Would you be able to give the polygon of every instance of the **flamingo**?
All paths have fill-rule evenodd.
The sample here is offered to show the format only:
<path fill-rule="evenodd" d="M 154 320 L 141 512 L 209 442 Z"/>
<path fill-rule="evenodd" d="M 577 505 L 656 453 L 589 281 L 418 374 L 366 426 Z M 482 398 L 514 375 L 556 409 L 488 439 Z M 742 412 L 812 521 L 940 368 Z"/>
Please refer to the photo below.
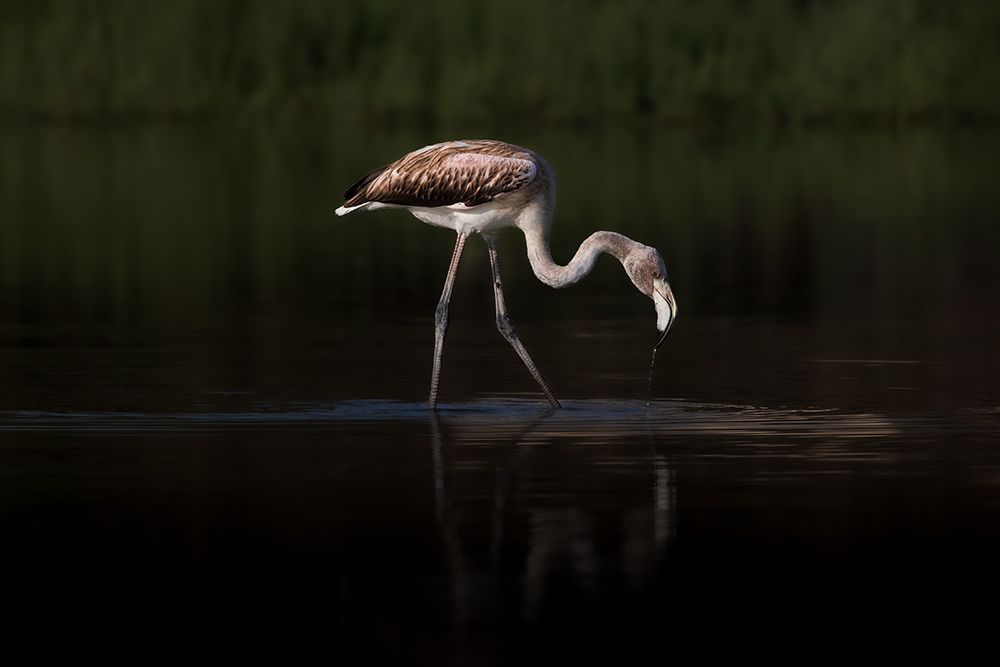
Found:
<path fill-rule="evenodd" d="M 678 313 L 661 254 L 655 249 L 612 231 L 596 231 L 582 242 L 571 261 L 562 267 L 551 256 L 549 239 L 556 198 L 556 181 L 553 168 L 541 156 L 530 149 L 494 140 L 464 140 L 433 144 L 408 153 L 392 163 L 369 172 L 346 190 L 343 205 L 335 210 L 337 215 L 383 208 L 404 208 L 425 223 L 454 230 L 457 238 L 435 316 L 435 342 L 429 399 L 429 409 L 436 410 L 444 341 L 449 319 L 449 304 L 462 251 L 469 234 L 478 233 L 485 239 L 492 270 L 497 329 L 509 342 L 554 408 L 561 407 L 519 338 L 507 309 L 503 292 L 496 238 L 501 229 L 516 227 L 524 234 L 529 262 L 538 280 L 556 289 L 575 284 L 592 271 L 599 253 L 608 253 L 618 260 L 637 289 L 654 302 L 658 335 L 654 350 L 664 342 Z"/>

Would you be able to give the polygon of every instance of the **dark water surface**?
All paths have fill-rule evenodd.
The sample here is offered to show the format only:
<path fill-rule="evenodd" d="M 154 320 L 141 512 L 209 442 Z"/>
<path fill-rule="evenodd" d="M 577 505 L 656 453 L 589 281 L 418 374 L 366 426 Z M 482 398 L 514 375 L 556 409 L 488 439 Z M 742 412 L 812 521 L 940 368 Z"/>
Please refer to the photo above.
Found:
<path fill-rule="evenodd" d="M 657 358 L 650 397 L 645 393 L 655 314 L 609 257 L 579 286 L 554 292 L 531 276 L 519 234 L 509 233 L 501 245 L 508 305 L 530 352 L 565 407 L 552 412 L 494 326 L 487 255 L 476 238 L 467 247 L 455 288 L 438 415 L 426 411 L 435 307 L 454 239 L 397 211 L 335 219 L 340 193 L 355 177 L 413 147 L 446 137 L 414 131 L 372 134 L 277 127 L 241 131 L 193 128 L 0 129 L 0 561 L 7 576 L 5 606 L 25 627 L 58 638 L 76 630 L 104 649 L 137 638 L 151 651 L 180 650 L 209 639 L 223 652 L 318 647 L 331 659 L 353 649 L 405 663 L 478 664 L 597 656 L 628 664 L 645 648 L 667 657 L 680 647 L 771 655 L 803 642 L 802 658 L 877 648 L 890 653 L 987 640 L 994 632 L 1000 529 L 1000 371 L 998 134 L 992 131 L 824 132 L 763 136 L 656 133 L 501 133 L 544 152 L 561 176 L 553 252 L 564 262 L 592 229 L 611 228 L 661 248 L 680 307 L 680 319 Z"/>

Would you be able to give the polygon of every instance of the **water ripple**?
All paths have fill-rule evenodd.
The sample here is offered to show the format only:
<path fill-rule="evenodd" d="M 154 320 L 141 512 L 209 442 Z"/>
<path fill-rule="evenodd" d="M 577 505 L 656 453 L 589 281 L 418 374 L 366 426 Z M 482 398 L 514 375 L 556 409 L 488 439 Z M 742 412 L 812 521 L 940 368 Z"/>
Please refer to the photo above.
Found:
<path fill-rule="evenodd" d="M 868 413 L 853 413 L 827 409 L 780 409 L 674 400 L 654 402 L 647 407 L 643 401 L 566 400 L 562 410 L 549 410 L 535 400 L 502 399 L 478 402 L 442 404 L 437 414 L 444 423 L 475 431 L 537 423 L 549 434 L 587 438 L 615 434 L 697 435 L 820 438 L 873 438 L 897 435 L 902 431 L 944 425 L 945 416 L 902 417 Z M 172 412 L 8 410 L 0 412 L 0 432 L 42 431 L 176 431 L 273 427 L 319 427 L 350 423 L 428 422 L 432 417 L 424 403 L 374 399 L 327 403 L 254 404 L 244 410 Z"/>

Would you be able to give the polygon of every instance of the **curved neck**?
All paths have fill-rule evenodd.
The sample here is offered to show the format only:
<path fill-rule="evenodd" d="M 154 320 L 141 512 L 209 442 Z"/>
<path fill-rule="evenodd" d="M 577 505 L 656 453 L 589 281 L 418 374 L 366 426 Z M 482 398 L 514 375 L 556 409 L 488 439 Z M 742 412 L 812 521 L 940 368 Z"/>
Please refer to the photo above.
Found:
<path fill-rule="evenodd" d="M 528 257 L 533 271 L 540 281 L 554 288 L 563 288 L 578 282 L 592 271 L 599 254 L 606 253 L 613 256 L 624 265 L 625 258 L 633 249 L 642 245 L 623 235 L 608 231 L 599 231 L 592 234 L 581 244 L 571 261 L 563 267 L 554 261 L 551 254 L 547 225 L 526 225 L 521 227 L 526 239 Z"/>

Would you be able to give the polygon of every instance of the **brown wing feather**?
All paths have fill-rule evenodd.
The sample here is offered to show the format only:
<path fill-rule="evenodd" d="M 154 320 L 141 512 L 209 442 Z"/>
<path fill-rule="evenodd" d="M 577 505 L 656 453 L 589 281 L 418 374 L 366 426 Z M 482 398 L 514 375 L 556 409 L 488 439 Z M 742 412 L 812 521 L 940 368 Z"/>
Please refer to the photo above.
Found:
<path fill-rule="evenodd" d="M 350 200 L 365 189 L 369 184 L 385 171 L 387 167 L 383 166 L 370 172 L 349 187 L 343 195 L 345 200 Z"/>
<path fill-rule="evenodd" d="M 371 172 L 345 192 L 345 207 L 353 207 L 372 202 L 409 206 L 434 207 L 462 204 L 470 207 L 486 203 L 504 194 L 518 189 L 531 182 L 537 170 L 533 155 L 526 149 L 497 141 L 463 141 L 433 145 L 417 150 L 382 168 Z"/>

